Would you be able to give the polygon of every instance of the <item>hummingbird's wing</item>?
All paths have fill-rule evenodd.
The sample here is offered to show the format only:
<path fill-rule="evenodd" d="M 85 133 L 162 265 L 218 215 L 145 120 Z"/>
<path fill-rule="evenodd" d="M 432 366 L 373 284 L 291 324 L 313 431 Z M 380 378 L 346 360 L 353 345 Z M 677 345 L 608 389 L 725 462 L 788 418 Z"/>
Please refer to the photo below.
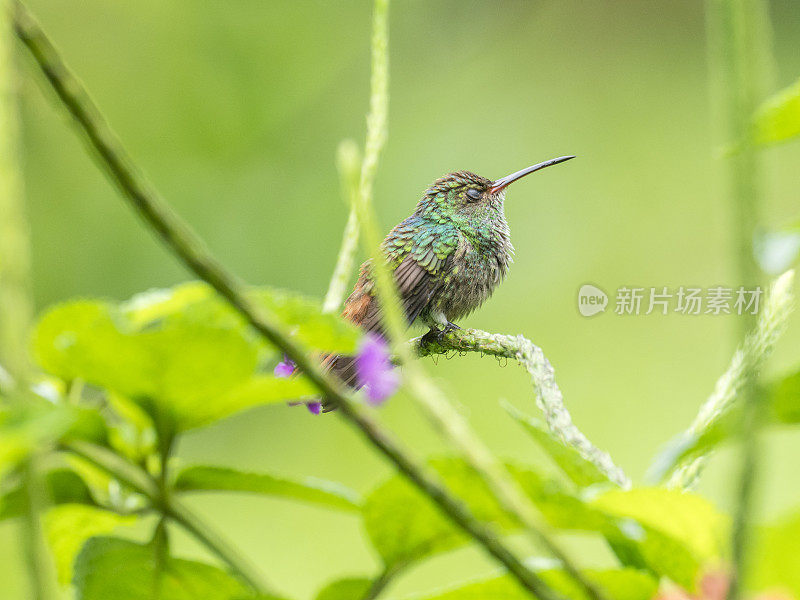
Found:
<path fill-rule="evenodd" d="M 397 286 L 408 323 L 413 323 L 434 298 L 445 282 L 459 246 L 460 235 L 456 229 L 436 228 L 427 223 L 408 219 L 393 229 L 383 243 L 383 249 Z M 375 296 L 374 283 L 370 260 L 362 265 L 353 291 L 345 302 L 343 316 L 366 331 L 382 332 L 382 322 L 379 302 Z M 355 386 L 357 381 L 355 360 L 353 356 L 327 355 L 323 361 L 346 385 Z M 328 401 L 323 399 L 324 411 L 335 409 Z"/>
<path fill-rule="evenodd" d="M 435 230 L 427 223 L 408 219 L 394 228 L 383 243 L 383 248 L 389 267 L 393 273 L 406 317 L 409 324 L 415 321 L 441 288 L 452 262 L 459 240 L 458 231 L 453 228 Z M 343 315 L 366 331 L 382 332 L 382 322 L 379 305 L 374 293 L 374 283 L 371 271 L 371 261 L 367 261 L 362 267 L 355 289 L 346 302 Z"/>
<path fill-rule="evenodd" d="M 460 236 L 457 229 L 448 223 L 436 224 L 411 220 L 400 224 L 391 232 L 384 243 L 384 249 L 390 264 L 394 265 L 394 278 L 402 300 L 408 323 L 413 323 L 435 296 L 444 284 L 458 246 Z"/>

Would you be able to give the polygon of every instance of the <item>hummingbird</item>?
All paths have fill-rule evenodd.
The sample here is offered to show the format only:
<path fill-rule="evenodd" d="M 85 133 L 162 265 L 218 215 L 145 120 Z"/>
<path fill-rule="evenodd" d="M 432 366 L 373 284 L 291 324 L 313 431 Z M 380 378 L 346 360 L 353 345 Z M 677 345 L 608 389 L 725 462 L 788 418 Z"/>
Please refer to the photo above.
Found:
<path fill-rule="evenodd" d="M 454 323 L 469 314 L 484 303 L 503 280 L 513 260 L 514 253 L 504 209 L 506 191 L 509 185 L 534 172 L 570 160 L 575 156 L 564 156 L 536 164 L 496 180 L 491 180 L 467 171 L 452 172 L 434 181 L 425 191 L 412 214 L 392 229 L 383 241 L 381 248 L 396 284 L 408 324 L 421 323 L 429 328 L 428 336 L 439 337 L 459 326 Z M 383 333 L 380 306 L 376 296 L 371 261 L 362 263 L 354 289 L 345 302 L 342 316 L 367 332 Z M 323 362 L 347 384 L 355 387 L 356 373 L 353 356 L 330 355 Z"/>

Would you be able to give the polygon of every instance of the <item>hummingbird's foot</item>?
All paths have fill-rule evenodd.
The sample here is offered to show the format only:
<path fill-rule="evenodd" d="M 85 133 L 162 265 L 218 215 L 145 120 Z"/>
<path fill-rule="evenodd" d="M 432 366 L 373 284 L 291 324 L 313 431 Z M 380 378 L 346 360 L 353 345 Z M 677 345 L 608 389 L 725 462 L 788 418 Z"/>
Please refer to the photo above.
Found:
<path fill-rule="evenodd" d="M 421 339 L 421 345 L 425 346 L 441 342 L 444 334 L 443 331 L 435 328 L 431 328 L 428 332 L 423 335 Z"/>
<path fill-rule="evenodd" d="M 447 321 L 447 323 L 442 330 L 433 327 L 425 334 L 423 336 L 421 341 L 423 345 L 428 345 L 434 343 L 441 344 L 443 341 L 445 336 L 452 331 L 462 329 L 454 323 Z"/>

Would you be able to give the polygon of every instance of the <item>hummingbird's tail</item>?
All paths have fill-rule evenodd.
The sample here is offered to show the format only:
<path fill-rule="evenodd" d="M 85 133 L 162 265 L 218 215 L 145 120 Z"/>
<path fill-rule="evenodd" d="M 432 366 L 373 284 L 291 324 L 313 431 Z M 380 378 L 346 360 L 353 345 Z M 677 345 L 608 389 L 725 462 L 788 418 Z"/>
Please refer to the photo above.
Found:
<path fill-rule="evenodd" d="M 356 359 L 354 356 L 338 355 L 328 355 L 323 358 L 323 365 L 327 370 L 333 374 L 345 385 L 354 389 L 359 389 L 356 370 Z M 335 402 L 329 398 L 325 397 L 321 400 L 323 412 L 329 412 L 337 408 Z"/>

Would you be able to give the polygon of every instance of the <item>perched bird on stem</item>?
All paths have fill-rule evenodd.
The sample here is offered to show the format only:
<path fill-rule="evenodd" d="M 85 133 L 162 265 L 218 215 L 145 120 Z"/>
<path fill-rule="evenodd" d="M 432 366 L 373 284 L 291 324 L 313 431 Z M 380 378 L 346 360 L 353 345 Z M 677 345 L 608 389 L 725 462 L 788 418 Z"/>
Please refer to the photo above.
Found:
<path fill-rule="evenodd" d="M 425 192 L 413 214 L 393 228 L 383 241 L 382 249 L 394 277 L 408 323 L 421 322 L 431 328 L 426 336 L 440 336 L 458 326 L 453 322 L 472 312 L 488 299 L 504 278 L 513 259 L 514 252 L 504 211 L 506 190 L 510 184 L 540 169 L 570 160 L 575 156 L 564 156 L 540 163 L 493 181 L 467 171 L 454 172 L 437 179 Z M 370 260 L 362 265 L 354 290 L 344 303 L 343 316 L 366 331 L 382 334 L 381 310 L 377 299 Z M 331 355 L 324 361 L 347 385 L 359 387 L 355 357 Z"/>

